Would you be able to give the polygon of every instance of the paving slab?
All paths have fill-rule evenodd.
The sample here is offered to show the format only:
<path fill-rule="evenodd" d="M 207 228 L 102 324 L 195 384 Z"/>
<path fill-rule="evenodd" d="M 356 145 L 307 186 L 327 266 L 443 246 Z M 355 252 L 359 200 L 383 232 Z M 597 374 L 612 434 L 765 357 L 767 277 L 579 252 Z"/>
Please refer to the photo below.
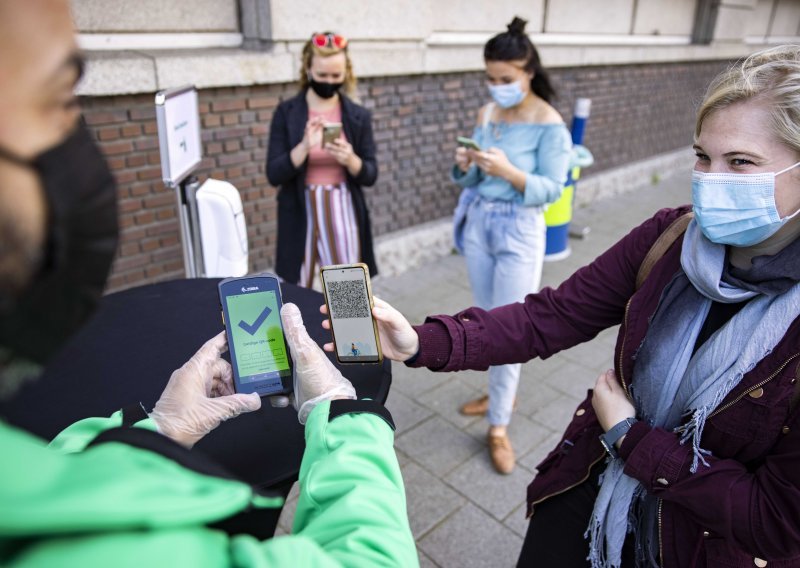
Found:
<path fill-rule="evenodd" d="M 523 539 L 514 532 L 482 511 L 476 505 L 468 504 L 419 541 L 418 545 L 434 562 L 443 567 L 476 568 L 500 568 L 516 566 Z"/>
<path fill-rule="evenodd" d="M 419 539 L 465 504 L 466 498 L 450 486 L 415 463 L 410 461 L 401 469 L 405 485 L 417 488 L 407 495 L 407 506 L 412 532 L 415 538 Z"/>
<path fill-rule="evenodd" d="M 502 521 L 513 510 L 525 501 L 525 489 L 532 479 L 532 472 L 517 466 L 511 474 L 500 476 L 495 473 L 489 460 L 483 455 L 476 455 L 445 477 L 446 481 L 472 502 L 491 515 L 498 521 Z"/>
<path fill-rule="evenodd" d="M 483 445 L 472 436 L 464 432 L 442 418 L 435 416 L 396 438 L 395 444 L 413 460 L 432 473 L 439 475 L 445 475 L 463 463 L 473 455 L 484 449 Z"/>

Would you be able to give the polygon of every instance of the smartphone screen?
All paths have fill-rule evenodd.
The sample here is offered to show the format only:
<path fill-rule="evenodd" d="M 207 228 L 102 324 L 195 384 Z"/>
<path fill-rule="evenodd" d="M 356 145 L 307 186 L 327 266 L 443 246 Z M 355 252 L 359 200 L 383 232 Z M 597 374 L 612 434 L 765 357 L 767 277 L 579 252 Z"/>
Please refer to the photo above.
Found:
<path fill-rule="evenodd" d="M 366 264 L 325 267 L 321 272 L 331 323 L 337 360 L 342 363 L 376 363 L 382 360 L 376 328 L 371 311 L 372 305 Z"/>
<path fill-rule="evenodd" d="M 479 145 L 472 138 L 462 137 L 458 136 L 457 141 L 458 145 L 464 147 L 468 149 L 472 149 L 476 151 L 480 151 L 481 149 Z"/>
<path fill-rule="evenodd" d="M 340 136 L 342 127 L 341 123 L 331 123 L 323 126 L 323 145 L 329 144 L 335 141 Z"/>
<path fill-rule="evenodd" d="M 282 303 L 277 277 L 250 277 L 225 279 L 219 286 L 236 390 L 242 393 L 258 392 L 262 396 L 292 391 L 292 373 L 290 356 L 283 332 L 280 311 Z"/>

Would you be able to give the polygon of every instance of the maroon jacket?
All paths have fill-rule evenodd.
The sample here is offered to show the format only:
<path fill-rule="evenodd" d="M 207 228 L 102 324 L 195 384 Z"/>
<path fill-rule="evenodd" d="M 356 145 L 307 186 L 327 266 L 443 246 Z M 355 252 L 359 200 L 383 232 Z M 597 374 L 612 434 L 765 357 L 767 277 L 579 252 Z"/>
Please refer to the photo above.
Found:
<path fill-rule="evenodd" d="M 748 373 L 711 416 L 704 428 L 701 446 L 713 453 L 707 468 L 701 464 L 695 474 L 688 472 L 693 458 L 690 445 L 680 445 L 677 434 L 638 421 L 624 439 L 619 455 L 626 461 L 625 471 L 659 499 L 660 558 L 663 568 L 698 566 L 754 567 L 800 567 L 800 410 L 791 403 L 800 369 L 800 317 L 773 351 Z M 434 316 L 416 328 L 420 338 L 420 353 L 413 366 L 426 366 L 436 371 L 483 370 L 492 365 L 527 361 L 535 357 L 546 358 L 562 350 L 592 339 L 602 330 L 621 323 L 615 351 L 615 371 L 626 391 L 633 380 L 634 353 L 642 342 L 664 287 L 680 266 L 681 237 L 655 265 L 641 288 L 635 291 L 635 279 L 642 260 L 663 230 L 690 207 L 662 210 L 555 289 L 546 288 L 520 302 L 487 312 L 473 307 L 453 316 Z M 529 512 L 534 513 L 536 504 L 585 481 L 592 465 L 605 457 L 598 436 L 603 433 L 591 405 L 591 391 L 577 409 L 559 445 L 537 466 L 538 473 L 528 488 Z"/>

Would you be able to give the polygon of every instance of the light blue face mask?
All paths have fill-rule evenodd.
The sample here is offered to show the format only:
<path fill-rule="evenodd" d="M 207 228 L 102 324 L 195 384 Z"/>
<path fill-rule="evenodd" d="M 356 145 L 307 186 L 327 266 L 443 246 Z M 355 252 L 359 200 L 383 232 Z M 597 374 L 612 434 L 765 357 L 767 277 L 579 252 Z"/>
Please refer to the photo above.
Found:
<path fill-rule="evenodd" d="M 800 165 L 799 162 L 776 173 L 770 172 L 753 174 L 717 173 L 692 172 L 692 199 L 695 218 L 704 235 L 714 243 L 743 247 L 750 246 L 761 242 L 773 235 L 790 219 L 798 214 L 800 210 L 781 219 L 776 207 L 774 194 L 775 188 L 775 177 Z"/>
<path fill-rule="evenodd" d="M 524 98 L 526 94 L 522 89 L 520 81 L 514 83 L 497 85 L 487 85 L 491 96 L 498 105 L 503 108 L 510 108 L 519 104 Z"/>

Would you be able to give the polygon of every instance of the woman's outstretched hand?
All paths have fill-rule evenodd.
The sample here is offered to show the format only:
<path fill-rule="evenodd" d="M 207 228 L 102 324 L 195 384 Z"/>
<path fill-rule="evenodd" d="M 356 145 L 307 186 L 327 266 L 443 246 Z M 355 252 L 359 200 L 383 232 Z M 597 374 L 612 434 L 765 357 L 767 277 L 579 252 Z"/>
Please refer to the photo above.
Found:
<path fill-rule="evenodd" d="M 394 361 L 403 362 L 416 355 L 419 349 L 419 337 L 408 321 L 401 313 L 389 304 L 378 297 L 374 297 L 374 306 L 372 312 L 378 327 L 382 351 L 384 356 Z M 325 351 L 331 352 L 335 349 L 333 343 L 326 343 L 323 347 Z M 323 328 L 330 330 L 331 326 L 329 318 L 322 321 Z M 328 314 L 327 306 L 323 304 L 320 308 L 320 312 L 327 316 Z"/>

